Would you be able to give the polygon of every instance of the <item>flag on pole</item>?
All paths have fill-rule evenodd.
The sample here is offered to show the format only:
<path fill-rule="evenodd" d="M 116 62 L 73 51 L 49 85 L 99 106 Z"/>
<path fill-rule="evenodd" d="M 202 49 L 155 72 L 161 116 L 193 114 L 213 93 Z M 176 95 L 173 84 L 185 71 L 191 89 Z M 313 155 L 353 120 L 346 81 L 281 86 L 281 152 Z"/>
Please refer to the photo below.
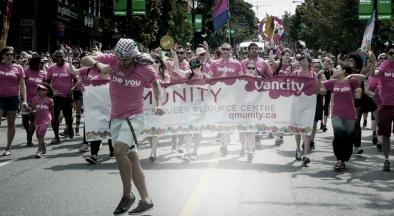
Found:
<path fill-rule="evenodd" d="M 366 50 L 370 48 L 371 46 L 372 39 L 375 26 L 375 10 L 372 15 L 370 17 L 368 21 L 367 25 L 365 29 L 361 46 L 361 49 Z"/>
<path fill-rule="evenodd" d="M 229 1 L 227 0 L 217 0 L 216 4 L 215 5 L 212 10 L 213 20 L 214 31 L 218 30 L 219 29 L 224 25 L 225 25 L 230 16 L 229 9 Z"/>

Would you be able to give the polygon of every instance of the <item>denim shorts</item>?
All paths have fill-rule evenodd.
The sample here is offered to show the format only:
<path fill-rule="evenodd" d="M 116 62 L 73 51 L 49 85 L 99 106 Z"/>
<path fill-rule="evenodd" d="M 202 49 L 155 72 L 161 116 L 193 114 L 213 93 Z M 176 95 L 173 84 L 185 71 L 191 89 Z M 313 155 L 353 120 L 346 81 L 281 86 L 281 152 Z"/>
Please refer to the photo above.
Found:
<path fill-rule="evenodd" d="M 4 111 L 3 112 L 7 111 L 14 112 L 18 111 L 19 103 L 19 96 L 14 96 L 10 97 L 0 97 L 0 111 Z"/>

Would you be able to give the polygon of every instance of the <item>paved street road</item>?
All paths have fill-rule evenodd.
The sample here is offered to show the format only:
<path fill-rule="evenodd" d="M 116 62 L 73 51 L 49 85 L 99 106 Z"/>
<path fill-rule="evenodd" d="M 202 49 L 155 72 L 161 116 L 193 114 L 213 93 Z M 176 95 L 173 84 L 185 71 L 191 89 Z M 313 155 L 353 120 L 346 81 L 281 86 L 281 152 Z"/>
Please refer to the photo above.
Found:
<path fill-rule="evenodd" d="M 240 145 L 237 134 L 232 137 L 228 156 L 221 158 L 217 152 L 219 147 L 215 141 L 215 134 L 204 134 L 205 138 L 197 161 L 183 163 L 180 154 L 171 151 L 170 139 L 164 139 L 159 149 L 156 163 L 152 164 L 148 159 L 150 150 L 145 143 L 140 152 L 141 162 L 145 172 L 149 191 L 156 207 L 145 215 L 166 216 L 190 215 L 203 216 L 244 216 L 339 215 L 375 216 L 394 215 L 394 172 L 382 172 L 383 157 L 371 143 L 371 130 L 364 130 L 363 146 L 366 152 L 361 156 L 354 156 L 348 165 L 346 173 L 337 173 L 333 172 L 334 159 L 331 146 L 332 130 L 330 125 L 327 133 L 318 133 L 316 140 L 316 150 L 312 155 L 312 162 L 309 167 L 302 167 L 299 162 L 294 160 L 295 146 L 294 136 L 285 136 L 285 144 L 279 147 L 273 145 L 273 139 L 262 141 L 262 148 L 258 150 L 252 163 L 239 158 Z M 111 215 L 121 196 L 121 182 L 116 162 L 108 156 L 108 146 L 104 145 L 100 152 L 103 163 L 96 165 L 88 165 L 82 157 L 90 153 L 78 153 L 82 137 L 77 137 L 72 140 L 65 139 L 62 144 L 49 146 L 46 159 L 33 159 L 36 147 L 25 147 L 25 134 L 18 119 L 17 135 L 14 141 L 12 157 L 0 157 L 0 215 L 50 216 L 55 215 Z M 3 124 L 0 150 L 4 151 L 5 141 L 5 129 Z M 51 138 L 53 133 L 49 131 Z"/>

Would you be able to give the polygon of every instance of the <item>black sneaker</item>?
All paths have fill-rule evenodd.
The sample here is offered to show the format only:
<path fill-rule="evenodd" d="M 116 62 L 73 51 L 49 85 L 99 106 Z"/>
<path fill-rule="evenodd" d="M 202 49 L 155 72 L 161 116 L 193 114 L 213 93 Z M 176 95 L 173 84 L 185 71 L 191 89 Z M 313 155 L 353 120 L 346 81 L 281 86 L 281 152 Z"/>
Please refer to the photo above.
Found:
<path fill-rule="evenodd" d="M 91 164 L 98 164 L 98 161 L 97 156 L 89 156 L 84 159 Z"/>
<path fill-rule="evenodd" d="M 373 145 L 377 145 L 378 141 L 378 139 L 376 133 L 374 133 L 373 136 L 372 141 Z"/>
<path fill-rule="evenodd" d="M 315 145 L 314 141 L 311 141 L 310 144 L 310 148 L 311 150 L 315 150 Z"/>
<path fill-rule="evenodd" d="M 131 193 L 131 198 L 123 197 L 121 199 L 113 214 L 116 215 L 121 214 L 129 210 L 129 209 L 135 201 L 136 198 L 135 198 L 134 194 Z"/>
<path fill-rule="evenodd" d="M 68 137 L 71 139 L 73 139 L 74 135 L 74 133 L 73 129 L 71 129 L 68 134 Z"/>
<path fill-rule="evenodd" d="M 64 137 L 68 136 L 68 130 L 66 129 L 62 132 L 58 134 L 62 136 Z"/>
<path fill-rule="evenodd" d="M 366 128 L 367 124 L 367 120 L 364 120 L 363 123 L 363 128 Z"/>
<path fill-rule="evenodd" d="M 147 211 L 148 210 L 152 209 L 154 206 L 153 202 L 151 201 L 149 202 L 151 203 L 149 203 L 145 201 L 140 200 L 137 207 L 134 209 L 130 211 L 129 210 L 129 215 L 135 215 L 140 214 Z"/>
<path fill-rule="evenodd" d="M 34 146 L 33 142 L 31 141 L 33 140 L 27 140 L 27 146 Z"/>
<path fill-rule="evenodd" d="M 383 150 L 382 149 L 382 144 L 380 143 L 379 142 L 376 146 L 379 151 Z"/>

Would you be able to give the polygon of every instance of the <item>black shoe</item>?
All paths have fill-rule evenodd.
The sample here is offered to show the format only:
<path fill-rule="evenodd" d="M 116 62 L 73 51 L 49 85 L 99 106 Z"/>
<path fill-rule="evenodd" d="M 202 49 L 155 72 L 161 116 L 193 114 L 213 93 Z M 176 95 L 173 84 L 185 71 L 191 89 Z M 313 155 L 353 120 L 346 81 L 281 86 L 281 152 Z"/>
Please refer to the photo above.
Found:
<path fill-rule="evenodd" d="M 149 203 L 145 201 L 140 200 L 137 207 L 131 211 L 130 210 L 129 215 L 133 215 L 140 214 L 148 210 L 152 209 L 154 205 L 152 201 L 149 202 L 151 203 Z"/>
<path fill-rule="evenodd" d="M 364 129 L 367 125 L 367 120 L 364 120 L 363 123 L 363 127 Z"/>
<path fill-rule="evenodd" d="M 382 149 L 382 144 L 380 143 L 379 142 L 376 146 L 379 151 L 383 150 Z"/>
<path fill-rule="evenodd" d="M 377 145 L 378 141 L 377 135 L 375 134 L 373 134 L 373 138 L 372 139 L 373 145 Z"/>
<path fill-rule="evenodd" d="M 71 129 L 68 134 L 68 135 L 71 140 L 74 136 L 74 131 Z"/>
<path fill-rule="evenodd" d="M 64 137 L 68 136 L 68 130 L 66 129 L 62 132 L 58 134 L 62 136 Z"/>
<path fill-rule="evenodd" d="M 110 158 L 114 158 L 114 152 L 110 152 L 109 155 Z"/>
<path fill-rule="evenodd" d="M 98 161 L 97 156 L 89 156 L 84 159 L 91 164 L 98 164 Z"/>
<path fill-rule="evenodd" d="M 313 150 L 315 149 L 315 144 L 312 140 L 310 143 L 310 149 Z"/>
<path fill-rule="evenodd" d="M 136 198 L 135 198 L 134 194 L 131 193 L 131 198 L 123 197 L 121 199 L 113 214 L 116 215 L 121 214 L 127 211 L 132 205 L 135 201 Z"/>
<path fill-rule="evenodd" d="M 337 172 L 339 172 L 341 169 L 342 163 L 341 162 L 337 162 L 334 166 L 334 170 Z"/>
<path fill-rule="evenodd" d="M 79 132 L 79 128 L 75 128 L 75 134 L 76 136 L 80 136 Z"/>
<path fill-rule="evenodd" d="M 27 146 L 34 146 L 34 145 L 31 140 L 28 140 L 27 142 Z"/>

